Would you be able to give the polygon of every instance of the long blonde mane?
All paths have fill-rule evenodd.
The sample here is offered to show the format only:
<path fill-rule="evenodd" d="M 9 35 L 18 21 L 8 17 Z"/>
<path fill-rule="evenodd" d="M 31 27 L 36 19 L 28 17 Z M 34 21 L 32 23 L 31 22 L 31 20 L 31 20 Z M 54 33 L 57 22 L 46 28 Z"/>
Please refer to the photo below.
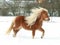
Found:
<path fill-rule="evenodd" d="M 48 12 L 48 10 L 44 8 L 40 7 L 39 8 L 35 8 L 30 11 L 33 13 L 30 13 L 30 16 L 25 17 L 26 23 L 29 25 L 33 25 L 37 19 L 40 15 L 43 10 L 47 12 Z"/>

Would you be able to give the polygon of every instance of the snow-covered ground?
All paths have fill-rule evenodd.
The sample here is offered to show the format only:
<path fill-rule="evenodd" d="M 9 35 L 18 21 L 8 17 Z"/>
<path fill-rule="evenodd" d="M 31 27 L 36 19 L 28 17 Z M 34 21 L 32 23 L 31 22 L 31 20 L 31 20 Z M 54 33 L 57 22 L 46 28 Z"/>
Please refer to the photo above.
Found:
<path fill-rule="evenodd" d="M 10 27 L 12 20 L 16 17 L 4 17 L 0 16 L 0 45 L 60 45 L 60 17 L 50 17 L 50 21 L 48 22 L 44 21 L 43 24 L 43 28 L 45 31 L 45 35 L 43 39 L 40 38 L 42 33 L 40 31 L 36 31 L 35 37 L 36 38 L 32 39 L 32 31 L 28 31 L 24 29 L 22 29 L 20 30 L 15 38 L 13 36 L 13 31 L 11 31 L 10 35 L 7 35 L 5 34 L 9 27 Z"/>

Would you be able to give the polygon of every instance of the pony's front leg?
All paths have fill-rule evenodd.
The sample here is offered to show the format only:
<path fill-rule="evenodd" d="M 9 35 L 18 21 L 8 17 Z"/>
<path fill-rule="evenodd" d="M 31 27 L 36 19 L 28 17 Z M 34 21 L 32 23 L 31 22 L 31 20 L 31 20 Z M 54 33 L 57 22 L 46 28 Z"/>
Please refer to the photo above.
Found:
<path fill-rule="evenodd" d="M 32 30 L 32 38 L 34 39 L 35 34 L 35 30 Z"/>
<path fill-rule="evenodd" d="M 44 29 L 40 27 L 39 30 L 40 32 L 41 30 L 42 34 L 41 38 L 45 37 L 44 36 L 44 32 L 45 33 Z"/>

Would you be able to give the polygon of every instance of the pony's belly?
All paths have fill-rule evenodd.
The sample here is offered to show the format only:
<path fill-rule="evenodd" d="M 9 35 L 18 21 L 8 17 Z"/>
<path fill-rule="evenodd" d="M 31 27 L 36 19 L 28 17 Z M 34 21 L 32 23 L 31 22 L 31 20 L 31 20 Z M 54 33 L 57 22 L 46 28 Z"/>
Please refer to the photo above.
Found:
<path fill-rule="evenodd" d="M 30 26 L 26 25 L 24 25 L 23 28 L 27 30 L 31 30 Z"/>
<path fill-rule="evenodd" d="M 27 25 L 29 24 L 23 23 L 22 22 L 22 27 L 27 30 L 31 30 L 31 27 L 29 26 Z"/>
<path fill-rule="evenodd" d="M 23 25 L 22 27 L 27 30 L 31 30 L 32 32 L 33 29 L 36 30 L 38 29 L 38 25 L 37 27 L 35 26 L 29 26 L 26 24 L 27 25 Z"/>

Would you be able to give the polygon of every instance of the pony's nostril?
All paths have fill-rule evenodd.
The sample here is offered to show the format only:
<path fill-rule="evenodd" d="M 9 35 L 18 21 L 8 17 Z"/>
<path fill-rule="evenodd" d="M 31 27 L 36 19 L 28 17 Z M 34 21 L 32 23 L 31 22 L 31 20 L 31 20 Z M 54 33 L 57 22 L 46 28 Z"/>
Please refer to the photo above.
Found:
<path fill-rule="evenodd" d="M 48 20 L 50 20 L 49 18 Z"/>
<path fill-rule="evenodd" d="M 46 22 L 47 21 L 51 20 L 49 18 L 45 18 Z"/>

